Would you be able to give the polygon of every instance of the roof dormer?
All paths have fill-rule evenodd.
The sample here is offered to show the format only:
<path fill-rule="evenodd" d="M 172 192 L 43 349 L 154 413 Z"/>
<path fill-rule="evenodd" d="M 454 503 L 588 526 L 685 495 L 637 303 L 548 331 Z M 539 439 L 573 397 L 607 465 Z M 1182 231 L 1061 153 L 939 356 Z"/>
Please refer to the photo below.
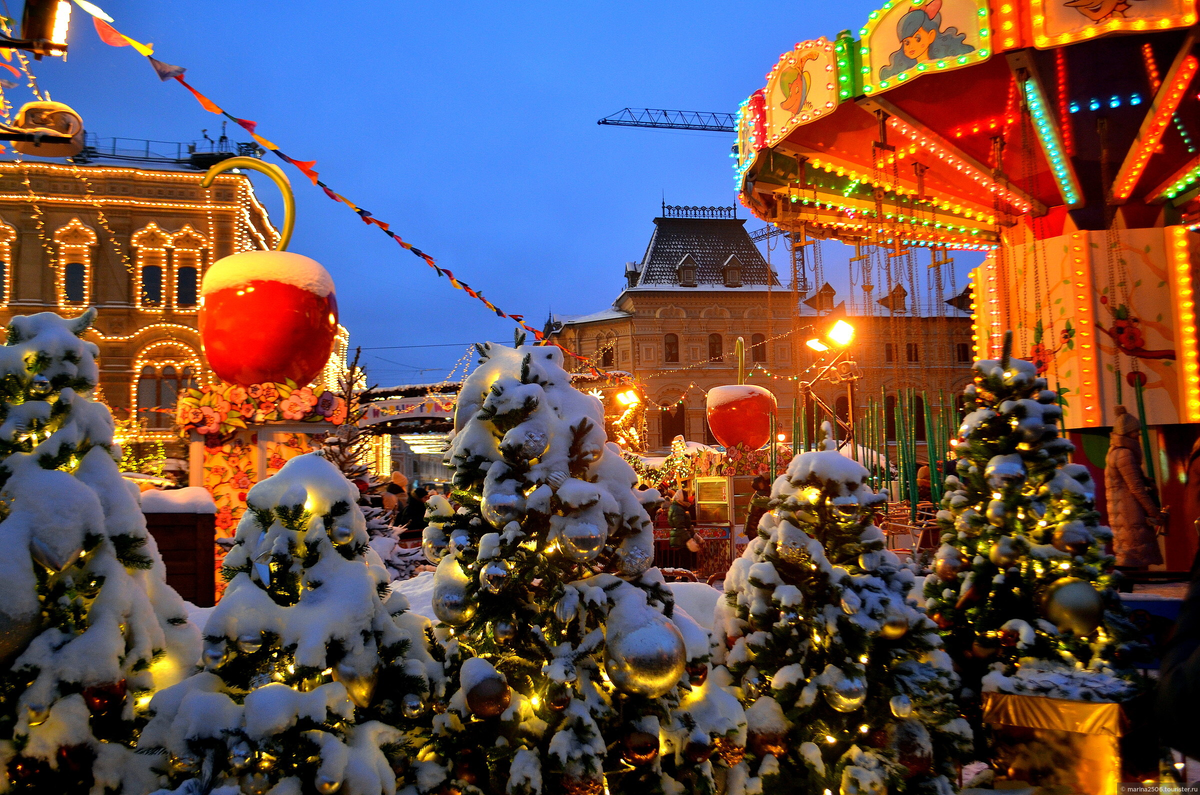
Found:
<path fill-rule="evenodd" d="M 677 266 L 677 276 L 679 285 L 685 287 L 693 287 L 697 286 L 697 262 L 691 254 L 686 254 L 679 262 Z"/>
<path fill-rule="evenodd" d="M 742 264 L 736 255 L 731 255 L 723 265 L 723 279 L 725 287 L 738 287 L 742 286 Z"/>

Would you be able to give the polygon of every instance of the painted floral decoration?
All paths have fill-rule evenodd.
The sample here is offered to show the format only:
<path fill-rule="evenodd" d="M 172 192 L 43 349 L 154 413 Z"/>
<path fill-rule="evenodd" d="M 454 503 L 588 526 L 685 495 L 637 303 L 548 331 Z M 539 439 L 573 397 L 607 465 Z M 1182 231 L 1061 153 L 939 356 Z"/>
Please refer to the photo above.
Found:
<path fill-rule="evenodd" d="M 317 394 L 310 386 L 298 387 L 290 381 L 285 383 L 262 383 L 246 387 L 224 383 L 189 389 L 180 395 L 177 406 L 177 420 L 183 435 L 194 432 L 207 437 L 223 437 L 254 424 L 285 421 L 298 422 L 329 422 L 338 426 L 346 421 L 346 408 L 344 399 L 327 390 Z"/>

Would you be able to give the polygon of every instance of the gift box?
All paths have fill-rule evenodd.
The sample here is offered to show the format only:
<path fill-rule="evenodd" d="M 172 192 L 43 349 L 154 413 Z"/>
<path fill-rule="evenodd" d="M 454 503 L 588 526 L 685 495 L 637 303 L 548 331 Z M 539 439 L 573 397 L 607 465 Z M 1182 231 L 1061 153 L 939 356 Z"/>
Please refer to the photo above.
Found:
<path fill-rule="evenodd" d="M 1121 738 L 1126 729 L 1127 721 L 1121 704 L 1108 702 L 1086 702 L 1036 696 L 989 692 L 984 694 L 982 721 L 990 727 L 992 764 L 997 774 L 997 789 L 1021 782 L 1040 787 L 1039 792 L 1056 795 L 1118 795 L 1122 774 Z"/>

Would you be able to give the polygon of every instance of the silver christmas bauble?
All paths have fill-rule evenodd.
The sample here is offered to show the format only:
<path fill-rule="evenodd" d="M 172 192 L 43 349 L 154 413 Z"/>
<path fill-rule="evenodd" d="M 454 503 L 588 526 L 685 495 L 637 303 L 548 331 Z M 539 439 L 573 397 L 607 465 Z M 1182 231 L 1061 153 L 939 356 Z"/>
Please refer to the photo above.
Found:
<path fill-rule="evenodd" d="M 618 574 L 624 578 L 632 578 L 637 577 L 646 572 L 653 564 L 653 554 L 635 544 L 624 544 L 617 550 Z"/>
<path fill-rule="evenodd" d="M 29 389 L 32 396 L 36 398 L 42 398 L 50 394 L 52 390 L 52 385 L 49 379 L 43 375 L 39 374 L 32 378 Z"/>
<path fill-rule="evenodd" d="M 265 795 L 272 786 L 269 776 L 265 772 L 256 771 L 242 779 L 241 784 L 242 792 L 246 795 Z"/>
<path fill-rule="evenodd" d="M 190 754 L 186 754 L 177 756 L 172 754 L 168 760 L 169 767 L 172 772 L 178 774 L 186 774 L 194 772 L 199 768 L 200 762 L 199 758 Z"/>
<path fill-rule="evenodd" d="M 339 546 L 347 544 L 353 539 L 354 531 L 352 528 L 341 526 L 334 526 L 330 532 L 330 537 L 333 543 Z"/>
<path fill-rule="evenodd" d="M 360 674 L 351 666 L 345 663 L 340 663 L 333 667 L 332 678 L 343 684 L 352 703 L 361 708 L 366 708 L 370 706 L 378 678 L 378 667 L 373 667 L 368 673 Z"/>
<path fill-rule="evenodd" d="M 30 553 L 34 560 L 52 573 L 59 573 L 77 561 L 82 553 L 82 548 L 76 548 L 65 552 L 56 550 L 39 538 L 32 538 L 29 543 Z"/>
<path fill-rule="evenodd" d="M 756 669 L 751 667 L 742 678 L 741 688 L 745 701 L 754 701 L 762 696 L 766 683 L 763 677 Z"/>
<path fill-rule="evenodd" d="M 206 644 L 202 653 L 202 660 L 205 666 L 209 668 L 214 668 L 223 664 L 226 660 L 228 656 L 228 650 L 225 642 L 223 640 L 213 643 Z"/>
<path fill-rule="evenodd" d="M 887 608 L 880 633 L 881 637 L 888 640 L 897 640 L 905 636 L 909 630 L 909 619 L 905 612 L 899 607 L 892 605 Z"/>
<path fill-rule="evenodd" d="M 605 650 L 605 671 L 615 686 L 627 694 L 655 698 L 662 696 L 674 687 L 684 672 L 686 664 L 686 651 L 683 637 L 674 623 L 657 614 L 653 620 L 633 627 L 608 628 Z"/>
<path fill-rule="evenodd" d="M 408 719 L 415 719 L 421 716 L 425 711 L 425 705 L 424 701 L 420 695 L 413 693 L 409 693 L 401 698 L 401 711 L 404 717 Z"/>
<path fill-rule="evenodd" d="M 432 598 L 432 609 L 439 621 L 451 626 L 461 626 L 472 619 L 477 609 L 477 604 L 467 596 L 466 589 L 467 580 L 456 562 L 446 559 L 440 565 L 434 579 Z M 448 562 L 453 564 L 454 572 L 442 572 Z"/>
<path fill-rule="evenodd" d="M 910 697 L 902 694 L 891 698 L 889 704 L 891 712 L 895 717 L 903 719 L 911 715 L 913 707 Z"/>
<path fill-rule="evenodd" d="M 865 701 L 867 694 L 866 682 L 862 679 L 857 677 L 848 677 L 837 681 L 824 687 L 824 693 L 827 701 L 834 710 L 844 713 L 852 712 L 860 708 Z"/>
<path fill-rule="evenodd" d="M 592 522 L 576 521 L 565 525 L 561 531 L 559 544 L 564 553 L 571 559 L 577 562 L 587 562 L 597 557 L 603 548 L 608 536 L 607 529 L 598 526 Z"/>
<path fill-rule="evenodd" d="M 493 621 L 491 628 L 491 633 L 494 641 L 500 645 L 506 645 L 514 639 L 517 633 L 517 628 L 515 622 L 505 619 Z"/>
<path fill-rule="evenodd" d="M 253 759 L 253 753 L 249 745 L 244 742 L 240 742 L 230 749 L 228 756 L 228 768 L 231 773 L 238 775 L 248 769 Z"/>
<path fill-rule="evenodd" d="M 484 519 L 494 527 L 502 528 L 512 521 L 518 521 L 522 518 L 524 506 L 524 499 L 520 495 L 507 493 L 499 491 L 487 491 L 482 497 L 480 509 Z"/>
<path fill-rule="evenodd" d="M 994 499 L 989 502 L 986 511 L 986 517 L 988 522 L 995 526 L 1001 526 L 1004 524 L 1007 511 L 1007 506 L 1002 500 Z"/>
<path fill-rule="evenodd" d="M 486 561 L 479 573 L 479 581 L 482 587 L 490 594 L 497 594 L 505 585 L 511 572 L 511 564 L 506 560 L 495 559 Z"/>
<path fill-rule="evenodd" d="M 263 645 L 263 638 L 261 633 L 248 633 L 239 636 L 237 643 L 239 652 L 246 654 L 253 654 L 259 651 Z"/>
<path fill-rule="evenodd" d="M 318 776 L 315 785 L 316 791 L 322 795 L 332 795 L 340 790 L 342 786 L 342 781 L 326 776 Z"/>
<path fill-rule="evenodd" d="M 456 528 L 450 532 L 449 540 L 452 546 L 460 550 L 470 547 L 470 533 L 464 528 Z"/>
<path fill-rule="evenodd" d="M 27 647 L 32 640 L 38 635 L 41 626 L 40 611 L 31 616 L 15 618 L 5 613 L 0 610 L 0 668 L 7 669 L 10 665 Z"/>
<path fill-rule="evenodd" d="M 1057 580 L 1049 586 L 1043 599 L 1043 609 L 1048 620 L 1056 626 L 1060 632 L 1071 631 L 1078 637 L 1089 635 L 1099 626 L 1103 618 L 1104 608 L 1102 596 L 1090 582 L 1077 578 L 1065 577 Z"/>
<path fill-rule="evenodd" d="M 435 538 L 423 537 L 422 542 L 422 550 L 426 558 L 430 564 L 437 565 L 445 557 L 449 550 L 449 544 L 444 534 L 438 533 Z"/>

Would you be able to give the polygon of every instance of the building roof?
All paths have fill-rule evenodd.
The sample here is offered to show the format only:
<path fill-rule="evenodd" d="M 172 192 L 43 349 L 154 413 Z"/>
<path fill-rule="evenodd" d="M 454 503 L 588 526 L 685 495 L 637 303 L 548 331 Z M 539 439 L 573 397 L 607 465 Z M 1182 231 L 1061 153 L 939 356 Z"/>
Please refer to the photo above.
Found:
<path fill-rule="evenodd" d="M 566 325 L 578 324 L 608 320 L 626 319 L 632 316 L 630 313 L 610 308 L 602 311 L 584 315 L 569 315 L 554 313 L 551 316 L 552 321 Z"/>
<path fill-rule="evenodd" d="M 727 219 L 660 217 L 654 219 L 655 229 L 642 260 L 638 265 L 637 288 L 656 288 L 679 286 L 679 266 L 687 257 L 696 267 L 695 280 L 697 286 L 716 285 L 723 289 L 739 289 L 734 287 L 725 287 L 724 267 L 732 255 L 740 266 L 741 285 L 745 287 L 766 287 L 769 278 L 778 286 L 778 281 L 744 228 L 745 219 Z"/>

